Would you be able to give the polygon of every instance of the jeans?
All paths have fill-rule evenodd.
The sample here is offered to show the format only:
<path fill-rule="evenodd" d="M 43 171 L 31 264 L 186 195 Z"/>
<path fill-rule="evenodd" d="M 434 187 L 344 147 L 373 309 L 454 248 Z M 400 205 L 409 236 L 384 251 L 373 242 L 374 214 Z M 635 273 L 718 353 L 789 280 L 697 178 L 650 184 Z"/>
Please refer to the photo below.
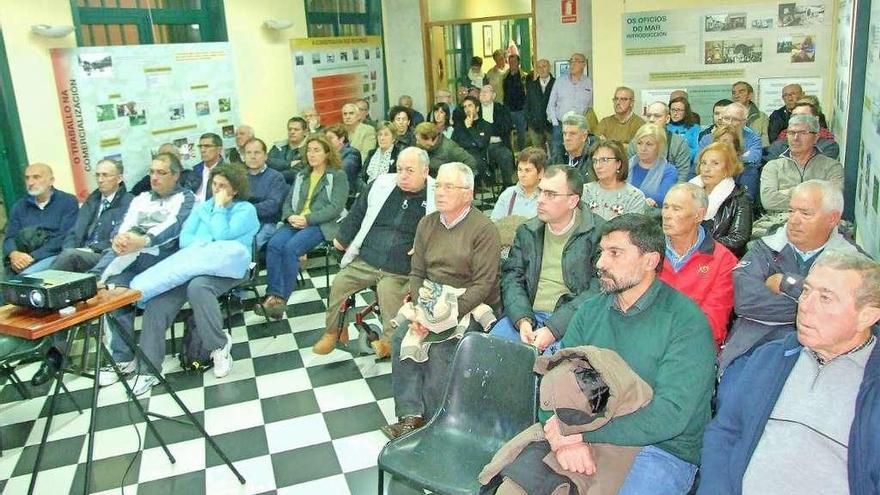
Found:
<path fill-rule="evenodd" d="M 257 252 L 263 249 L 263 248 L 274 234 L 277 229 L 277 223 L 262 223 L 258 231 L 255 236 Z"/>
<path fill-rule="evenodd" d="M 489 334 L 502 338 L 519 342 L 521 341 L 519 332 L 508 317 L 504 317 L 496 322 Z M 534 312 L 535 324 L 533 328 L 535 330 L 543 326 L 545 322 L 553 313 L 537 311 Z M 561 341 L 556 341 L 545 349 L 543 354 L 548 356 L 558 351 L 561 347 Z"/>
<path fill-rule="evenodd" d="M 267 278 L 267 286 L 266 295 L 275 295 L 287 301 L 294 288 L 299 271 L 299 258 L 318 245 L 324 240 L 320 227 L 312 225 L 302 229 L 297 229 L 284 224 L 273 236 L 268 242 L 266 256 Z"/>
<path fill-rule="evenodd" d="M 51 256 L 40 260 L 36 261 L 26 268 L 20 272 L 22 275 L 26 275 L 34 273 L 41 271 L 48 270 L 54 261 L 57 256 Z"/>
<path fill-rule="evenodd" d="M 697 469 L 696 465 L 687 462 L 653 445 L 650 445 L 642 448 L 636 457 L 624 482 L 617 495 L 686 495 L 692 487 Z"/>
<path fill-rule="evenodd" d="M 760 205 L 760 168 L 759 164 L 745 164 L 745 168 L 741 174 L 735 178 L 735 182 L 745 188 L 748 193 L 752 198 L 754 204 Z"/>
<path fill-rule="evenodd" d="M 102 257 L 102 253 L 98 253 L 74 248 L 66 248 L 57 256 L 52 264 L 51 269 L 81 273 L 87 272 L 95 266 Z"/>
<path fill-rule="evenodd" d="M 525 147 L 527 127 L 525 112 L 523 109 L 519 111 L 511 111 L 511 115 L 514 128 L 516 131 L 516 148 L 519 152 Z"/>

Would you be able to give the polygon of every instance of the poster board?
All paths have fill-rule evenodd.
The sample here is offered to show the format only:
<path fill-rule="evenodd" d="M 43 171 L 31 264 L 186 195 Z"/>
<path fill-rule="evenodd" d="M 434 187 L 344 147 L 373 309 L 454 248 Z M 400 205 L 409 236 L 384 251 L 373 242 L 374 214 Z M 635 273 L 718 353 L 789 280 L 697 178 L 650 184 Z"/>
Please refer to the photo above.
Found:
<path fill-rule="evenodd" d="M 846 150 L 847 130 L 847 122 L 849 111 L 851 66 L 850 61 L 853 48 L 853 13 L 855 6 L 854 0 L 841 0 L 836 17 L 838 22 L 835 41 L 836 47 L 832 105 L 824 112 L 830 116 L 829 125 L 836 137 L 841 150 Z M 841 156 L 841 161 L 845 157 Z"/>
<path fill-rule="evenodd" d="M 234 127 L 239 123 L 238 102 L 229 43 L 215 43 L 139 45 L 52 49 L 51 54 L 57 91 L 76 194 L 82 201 L 95 186 L 94 168 L 99 159 L 110 158 L 123 162 L 125 183 L 132 186 L 147 173 L 152 156 L 163 143 L 173 142 L 180 149 L 184 165 L 190 167 L 200 161 L 197 145 L 200 134 L 212 132 L 222 135 L 225 147 L 234 146 Z"/>
<path fill-rule="evenodd" d="M 871 12 L 868 54 L 866 66 L 865 95 L 861 130 L 857 185 L 856 183 L 855 221 L 857 228 L 857 238 L 861 247 L 875 259 L 880 259 L 880 2 L 872 2 Z"/>
<path fill-rule="evenodd" d="M 833 5 L 830 0 L 813 0 L 805 2 L 762 3 L 729 7 L 718 6 L 644 12 L 628 12 L 623 15 L 623 80 L 639 94 L 645 89 L 674 88 L 690 89 L 699 86 L 709 86 L 703 93 L 712 94 L 719 85 L 727 85 L 726 98 L 730 98 L 729 85 L 741 79 L 756 85 L 760 77 L 810 78 L 823 76 L 830 62 L 832 15 Z M 699 111 L 704 124 L 711 120 L 711 108 L 708 113 Z M 646 102 L 637 102 L 638 109 Z"/>
<path fill-rule="evenodd" d="M 300 38 L 290 40 L 290 45 L 295 85 L 294 89 L 298 108 L 314 108 L 320 114 L 322 126 L 341 122 L 341 106 L 358 98 L 366 98 L 370 103 L 370 116 L 376 120 L 384 120 L 384 112 L 386 105 L 384 94 L 385 80 L 383 62 L 384 55 L 379 36 Z"/>
<path fill-rule="evenodd" d="M 786 85 L 795 83 L 800 84 L 803 90 L 805 95 L 815 95 L 821 97 L 823 90 L 823 77 L 806 77 L 798 78 L 787 76 L 783 77 L 763 77 L 759 79 L 756 89 L 759 101 L 759 108 L 768 115 L 783 105 L 782 94 L 782 90 Z"/>

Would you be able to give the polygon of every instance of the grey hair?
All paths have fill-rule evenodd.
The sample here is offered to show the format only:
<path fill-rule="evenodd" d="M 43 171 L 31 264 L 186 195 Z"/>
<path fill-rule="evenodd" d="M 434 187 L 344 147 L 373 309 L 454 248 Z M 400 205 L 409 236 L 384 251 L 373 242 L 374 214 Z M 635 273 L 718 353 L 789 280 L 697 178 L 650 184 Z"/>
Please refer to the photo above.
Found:
<path fill-rule="evenodd" d="M 96 166 L 104 162 L 111 163 L 114 167 L 118 175 L 123 175 L 124 171 L 123 165 L 121 161 L 109 158 L 103 158 L 96 163 Z"/>
<path fill-rule="evenodd" d="M 411 155 L 415 155 L 418 160 L 420 166 L 424 169 L 430 166 L 430 159 L 428 153 L 423 149 L 419 147 L 414 146 L 410 146 L 402 150 L 398 155 L 398 160 L 405 156 Z"/>
<path fill-rule="evenodd" d="M 808 190 L 817 190 L 820 192 L 822 201 L 821 202 L 822 210 L 826 212 L 842 212 L 844 205 L 844 199 L 842 191 L 829 181 L 818 179 L 811 179 L 796 185 L 791 192 L 791 197 Z"/>
<path fill-rule="evenodd" d="M 864 255 L 857 252 L 846 252 L 829 249 L 820 254 L 811 268 L 812 270 L 819 266 L 837 270 L 855 271 L 860 275 L 861 283 L 855 292 L 856 308 L 861 309 L 867 306 L 876 308 L 880 308 L 880 264 Z"/>
<path fill-rule="evenodd" d="M 742 118 L 745 119 L 748 117 L 748 108 L 740 103 L 736 102 L 733 102 L 725 106 L 725 114 L 728 110 L 733 109 L 737 110 L 740 115 L 742 115 Z"/>
<path fill-rule="evenodd" d="M 581 114 L 574 111 L 569 111 L 562 116 L 561 125 L 571 125 L 576 126 L 580 129 L 585 131 L 589 131 L 589 124 L 585 116 Z"/>
<path fill-rule="evenodd" d="M 810 114 L 811 115 L 803 114 L 793 114 L 789 119 L 788 123 L 789 127 L 793 124 L 804 124 L 808 126 L 810 132 L 818 133 L 820 129 L 820 124 L 819 119 L 817 116 Z"/>
<path fill-rule="evenodd" d="M 448 162 L 439 167 L 437 175 L 447 170 L 453 171 L 461 175 L 464 186 L 471 190 L 474 190 L 474 174 L 471 168 L 462 162 Z"/>
<path fill-rule="evenodd" d="M 667 196 L 674 191 L 679 190 L 684 190 L 689 193 L 694 204 L 697 208 L 708 209 L 708 197 L 703 188 L 695 184 L 688 182 L 683 183 L 678 183 L 672 186 L 667 193 Z"/>
<path fill-rule="evenodd" d="M 664 111 L 667 116 L 670 112 L 668 104 L 662 101 L 653 101 L 649 106 L 659 105 L 662 106 Z"/>
<path fill-rule="evenodd" d="M 616 93 L 620 91 L 624 91 L 628 92 L 634 99 L 635 95 L 634 91 L 632 88 L 625 86 L 619 86 L 615 89 L 614 93 Z"/>

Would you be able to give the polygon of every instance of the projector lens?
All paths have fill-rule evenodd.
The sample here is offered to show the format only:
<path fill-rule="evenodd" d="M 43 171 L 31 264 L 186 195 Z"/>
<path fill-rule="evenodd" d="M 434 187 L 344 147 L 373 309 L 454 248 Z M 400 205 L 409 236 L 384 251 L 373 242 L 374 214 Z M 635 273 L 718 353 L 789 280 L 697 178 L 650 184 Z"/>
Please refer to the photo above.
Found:
<path fill-rule="evenodd" d="M 31 305 L 35 307 L 43 307 L 45 304 L 45 299 L 43 293 L 37 290 L 31 290 L 29 294 L 29 300 Z"/>

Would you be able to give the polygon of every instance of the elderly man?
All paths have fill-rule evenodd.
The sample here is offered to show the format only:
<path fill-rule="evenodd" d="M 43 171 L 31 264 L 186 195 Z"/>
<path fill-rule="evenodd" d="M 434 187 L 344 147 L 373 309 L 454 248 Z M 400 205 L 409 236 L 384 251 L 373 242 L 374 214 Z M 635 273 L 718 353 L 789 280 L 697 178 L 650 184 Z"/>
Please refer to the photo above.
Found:
<path fill-rule="evenodd" d="M 473 170 L 477 170 L 478 164 L 472 155 L 462 148 L 456 143 L 439 132 L 434 124 L 429 122 L 423 122 L 415 127 L 414 136 L 417 146 L 427 151 L 430 161 L 430 172 L 435 175 L 442 164 L 453 162 L 459 162 L 464 163 Z"/>
<path fill-rule="evenodd" d="M 487 71 L 483 79 L 483 85 L 488 84 L 492 86 L 494 92 L 497 96 L 499 101 L 504 101 L 505 95 L 504 80 L 508 72 L 505 68 L 507 58 L 503 49 L 495 49 L 492 54 L 495 65 Z"/>
<path fill-rule="evenodd" d="M 516 54 L 510 54 L 508 58 L 509 69 L 506 74 L 503 80 L 503 104 L 507 107 L 511 114 L 512 122 L 517 134 L 516 143 L 516 149 L 521 150 L 525 148 L 526 136 L 526 124 L 525 107 L 527 74 L 522 71 L 520 65 L 520 57 Z"/>
<path fill-rule="evenodd" d="M 14 203 L 10 212 L 3 247 L 4 260 L 8 274 L 17 273 L 26 274 L 48 269 L 62 248 L 64 240 L 77 219 L 78 204 L 75 196 L 54 188 L 54 176 L 51 166 L 41 163 L 33 163 L 25 169 L 24 177 L 28 195 Z"/>
<path fill-rule="evenodd" d="M 733 283 L 732 272 L 738 261 L 737 257 L 724 246 L 714 240 L 701 224 L 709 201 L 703 188 L 691 183 L 679 183 L 672 187 L 665 196 L 662 212 L 662 225 L 666 240 L 665 260 L 660 275 L 660 279 L 689 297 L 703 310 L 709 322 L 717 350 L 724 343 L 733 304 Z"/>
<path fill-rule="evenodd" d="M 297 173 L 298 168 L 305 167 L 303 150 L 301 148 L 308 134 L 308 124 L 304 118 L 295 116 L 288 120 L 287 127 L 288 141 L 282 146 L 274 145 L 268 154 L 267 165 L 271 168 L 281 173 L 288 185 L 292 184 Z"/>
<path fill-rule="evenodd" d="M 212 193 L 212 189 L 209 184 L 211 169 L 219 163 L 223 162 L 222 153 L 223 146 L 221 137 L 214 133 L 206 133 L 201 135 L 198 146 L 202 161 L 198 163 L 194 166 L 190 175 L 192 180 L 186 187 L 194 193 L 196 201 L 201 202 L 211 197 Z M 150 183 L 152 188 L 153 177 L 150 177 Z"/>
<path fill-rule="evenodd" d="M 553 126 L 550 156 L 561 156 L 562 150 L 562 130 L 561 121 L 563 116 L 570 112 L 584 115 L 593 107 L 593 88 L 591 79 L 584 74 L 586 66 L 586 57 L 581 53 L 573 53 L 569 61 L 570 65 L 568 77 L 561 77 L 556 80 L 549 97 L 547 108 L 547 117 Z"/>
<path fill-rule="evenodd" d="M 375 129 L 378 123 L 371 118 L 370 111 L 370 104 L 367 98 L 360 98 L 354 101 L 357 106 L 359 111 L 359 118 L 362 123 L 366 124 Z"/>
<path fill-rule="evenodd" d="M 333 240 L 334 246 L 344 253 L 341 263 L 342 269 L 334 278 L 327 307 L 325 333 L 312 349 L 317 354 L 327 354 L 333 350 L 340 336 L 340 307 L 349 296 L 368 287 L 376 286 L 384 334 L 372 344 L 378 358 L 388 357 L 391 352 L 391 338 L 393 331 L 390 322 L 397 314 L 409 290 L 410 254 L 419 220 L 436 210 L 434 199 L 434 181 L 428 175 L 430 162 L 426 151 L 415 146 L 402 150 L 397 159 L 397 173 L 379 175 L 358 198 L 351 210 L 342 222 L 338 236 Z"/>
<path fill-rule="evenodd" d="M 413 100 L 411 96 L 403 94 L 398 99 L 398 105 L 406 108 L 410 110 L 411 124 L 410 122 L 411 128 L 425 121 L 424 116 L 413 108 Z"/>
<path fill-rule="evenodd" d="M 180 186 L 177 181 L 183 167 L 175 155 L 160 152 L 150 164 L 151 191 L 142 193 L 133 199 L 108 249 L 90 272 L 106 280 L 107 284 L 127 286 L 134 277 L 177 251 L 180 232 L 195 203 L 194 195 Z M 137 367 L 132 350 L 115 334 L 123 331 L 129 336 L 133 335 L 134 317 L 134 308 L 130 306 L 115 311 L 115 322 L 110 329 L 115 338 L 111 338 L 110 347 L 113 360 L 123 373 L 133 373 Z M 98 378 L 100 386 L 109 385 L 119 380 L 111 364 L 103 368 Z M 137 385 L 148 389 L 153 384 L 141 379 Z"/>
<path fill-rule="evenodd" d="M 767 147 L 770 142 L 768 132 L 769 119 L 767 115 L 758 109 L 754 102 L 754 91 L 752 86 L 748 82 L 742 81 L 738 81 L 732 85 L 731 94 L 733 101 L 747 107 L 747 113 L 745 125 L 756 133 L 761 139 L 761 143 L 762 147 Z"/>
<path fill-rule="evenodd" d="M 880 446 L 877 441 L 877 426 L 880 422 L 880 349 L 876 342 L 880 317 L 880 265 L 858 254 L 825 251 L 814 264 L 805 281 L 797 303 L 796 332 L 757 349 L 748 360 L 737 381 L 725 384 L 727 398 L 706 430 L 703 443 L 699 494 L 711 495 L 776 493 L 875 494 L 880 490 L 877 474 L 880 470 Z"/>
<path fill-rule="evenodd" d="M 253 138 L 245 144 L 245 166 L 247 170 L 247 179 L 249 192 L 248 201 L 255 207 L 260 226 L 255 236 L 256 247 L 259 252 L 277 230 L 277 224 L 280 220 L 281 208 L 288 191 L 290 189 L 281 173 L 267 166 L 266 143 L 258 138 Z"/>
<path fill-rule="evenodd" d="M 238 126 L 235 132 L 235 148 L 229 149 L 226 158 L 229 163 L 244 163 L 244 144 L 255 136 L 254 130 L 251 126 L 242 124 Z"/>
<path fill-rule="evenodd" d="M 576 169 L 584 183 L 590 181 L 591 160 L 589 156 L 589 151 L 595 138 L 590 135 L 587 119 L 583 115 L 572 112 L 568 112 L 561 120 L 563 143 L 563 154 L 551 159 L 551 162 L 565 165 L 570 168 Z"/>
<path fill-rule="evenodd" d="M 504 105 L 496 101 L 496 95 L 492 85 L 486 84 L 481 88 L 479 96 L 482 119 L 491 126 L 491 133 L 489 137 L 489 144 L 487 149 L 488 165 L 494 170 L 500 170 L 502 185 L 506 188 L 513 184 L 512 178 L 515 172 L 514 158 L 512 153 L 510 136 L 513 128 L 513 122 L 510 110 Z"/>
<path fill-rule="evenodd" d="M 307 121 L 308 127 L 308 133 L 314 133 L 319 132 L 323 129 L 320 122 L 320 114 L 312 107 L 308 107 L 302 110 L 302 115 L 303 119 Z"/>
<path fill-rule="evenodd" d="M 678 181 L 681 182 L 687 181 L 692 174 L 691 168 L 692 164 L 691 159 L 691 152 L 686 140 L 682 135 L 673 133 L 665 128 L 670 121 L 670 112 L 667 104 L 659 101 L 650 104 L 647 109 L 646 116 L 647 122 L 658 126 L 666 133 L 666 158 L 668 162 L 674 165 L 678 173 Z M 630 141 L 628 148 L 629 155 L 632 156 L 636 154 L 636 142 Z"/>
<path fill-rule="evenodd" d="M 597 267 L 602 294 L 588 299 L 578 308 L 562 341 L 563 348 L 591 345 L 617 352 L 631 369 L 653 388 L 653 399 L 648 405 L 630 414 L 613 418 L 602 427 L 584 434 L 562 435 L 556 416 L 541 415 L 547 438 L 558 459 L 562 456 L 569 460 L 562 467 L 583 474 L 593 458 L 589 442 L 641 447 L 618 493 L 626 495 L 643 494 L 686 494 L 691 487 L 699 461 L 702 436 L 711 414 L 710 403 L 714 387 L 714 347 L 709 326 L 704 315 L 693 301 L 656 278 L 663 262 L 665 247 L 662 230 L 655 220 L 640 214 L 625 214 L 611 220 L 603 226 Z"/>
<path fill-rule="evenodd" d="M 533 77 L 527 81 L 525 110 L 529 136 L 532 145 L 545 149 L 551 137 L 552 126 L 547 116 L 547 108 L 550 94 L 556 80 L 550 72 L 550 62 L 545 59 L 541 59 L 536 62 Z"/>
<path fill-rule="evenodd" d="M 365 157 L 371 151 L 377 147 L 376 132 L 375 128 L 361 122 L 361 113 L 355 103 L 348 103 L 342 106 L 342 123 L 347 133 L 347 138 L 348 142 L 352 147 L 360 152 L 360 156 Z"/>
<path fill-rule="evenodd" d="M 773 111 L 769 117 L 768 128 L 768 138 L 771 143 L 778 139 L 780 132 L 788 127 L 788 121 L 797 102 L 804 94 L 802 87 L 798 84 L 790 84 L 782 87 L 782 94 L 783 106 Z"/>
<path fill-rule="evenodd" d="M 642 118 L 634 114 L 633 109 L 635 98 L 634 92 L 630 87 L 621 86 L 616 89 L 614 95 L 613 100 L 614 114 L 603 118 L 599 123 L 596 129 L 595 133 L 609 140 L 613 140 L 618 141 L 625 145 L 629 143 L 635 133 L 645 122 Z"/>
<path fill-rule="evenodd" d="M 750 128 L 745 126 L 747 120 L 748 108 L 737 102 L 733 102 L 725 107 L 721 119 L 722 124 L 730 126 L 742 131 L 745 148 L 741 157 L 745 170 L 734 180 L 745 188 L 756 202 L 759 197 L 760 172 L 762 152 L 761 136 Z M 700 150 L 712 142 L 712 137 L 711 133 L 700 139 L 699 144 Z"/>
<path fill-rule="evenodd" d="M 738 362 L 733 361 L 742 355 L 748 355 L 753 349 L 766 342 L 787 336 L 795 330 L 796 301 L 801 292 L 804 278 L 818 255 L 825 249 L 854 252 L 858 249 L 841 235 L 837 229 L 843 209 L 843 195 L 839 188 L 826 181 L 810 180 L 793 187 L 789 203 L 790 215 L 786 224 L 755 242 L 734 270 L 734 309 L 738 316 L 731 331 L 730 337 L 719 358 L 719 368 L 723 371 L 722 382 L 735 376 Z"/>
<path fill-rule="evenodd" d="M 502 292 L 505 316 L 492 329 L 492 334 L 533 345 L 541 352 L 555 352 L 577 308 L 589 297 L 598 292 L 598 283 L 594 278 L 593 260 L 598 243 L 598 230 L 605 221 L 593 214 L 580 200 L 584 183 L 577 170 L 559 165 L 547 167 L 539 184 L 538 215 L 517 229 L 509 257 L 505 260 L 502 271 Z"/>
<path fill-rule="evenodd" d="M 812 115 L 819 119 L 819 124 L 820 128 L 817 136 L 816 147 L 820 153 L 830 158 L 837 160 L 840 154 L 840 147 L 836 140 L 832 131 L 828 128 L 820 109 L 814 102 L 813 98 L 807 97 L 797 101 L 790 115 Z M 782 153 L 789 149 L 787 128 L 781 131 L 778 138 L 770 146 L 766 151 L 765 158 L 767 162 L 774 160 L 780 157 Z"/>
<path fill-rule="evenodd" d="M 410 276 L 410 294 L 417 298 L 425 280 L 465 290 L 457 298 L 458 318 L 464 317 L 483 303 L 497 310 L 500 302 L 498 275 L 500 251 L 499 234 L 490 220 L 472 205 L 474 190 L 473 170 L 463 163 L 450 162 L 442 165 L 437 175 L 435 199 L 437 211 L 426 216 L 419 222 L 415 237 Z M 408 329 L 403 324 L 395 333 L 392 342 L 392 383 L 398 422 L 382 428 L 383 432 L 392 439 L 421 427 L 438 409 L 441 403 L 451 362 L 458 338 L 430 344 L 425 363 L 407 359 L 401 361 L 401 344 Z M 429 329 L 414 321 L 408 330 L 424 337 Z"/>

